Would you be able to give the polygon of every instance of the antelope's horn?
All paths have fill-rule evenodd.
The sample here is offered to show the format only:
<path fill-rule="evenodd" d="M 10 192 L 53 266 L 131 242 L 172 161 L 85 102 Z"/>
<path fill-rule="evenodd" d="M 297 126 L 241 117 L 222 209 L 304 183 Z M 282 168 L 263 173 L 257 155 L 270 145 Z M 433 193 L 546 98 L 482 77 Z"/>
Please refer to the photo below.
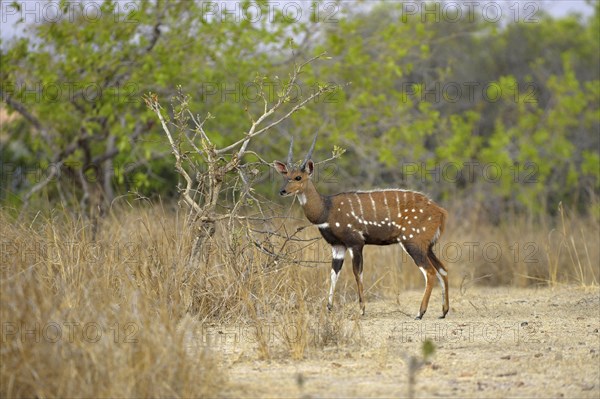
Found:
<path fill-rule="evenodd" d="M 293 137 L 292 137 L 289 149 L 287 160 L 288 167 L 290 167 L 290 169 L 293 164 L 293 145 L 294 141 Z"/>
<path fill-rule="evenodd" d="M 312 154 L 314 150 L 318 135 L 318 133 L 316 133 L 310 148 L 301 166 L 301 169 L 305 169 L 304 168 L 309 159 L 310 160 L 312 156 Z"/>

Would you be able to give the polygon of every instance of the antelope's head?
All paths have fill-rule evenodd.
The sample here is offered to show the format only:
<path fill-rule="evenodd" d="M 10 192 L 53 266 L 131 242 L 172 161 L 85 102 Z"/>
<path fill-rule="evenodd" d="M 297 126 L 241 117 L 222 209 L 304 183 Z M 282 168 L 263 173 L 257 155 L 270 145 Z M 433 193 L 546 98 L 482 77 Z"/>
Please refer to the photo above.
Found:
<path fill-rule="evenodd" d="M 274 167 L 284 178 L 284 183 L 279 193 L 282 196 L 288 196 L 296 194 L 302 194 L 306 188 L 308 182 L 312 177 L 314 169 L 314 164 L 311 159 L 317 138 L 316 134 L 309 151 L 300 166 L 296 166 L 293 162 L 293 137 L 291 142 L 288 154 L 287 163 L 285 163 L 278 161 L 274 161 Z"/>

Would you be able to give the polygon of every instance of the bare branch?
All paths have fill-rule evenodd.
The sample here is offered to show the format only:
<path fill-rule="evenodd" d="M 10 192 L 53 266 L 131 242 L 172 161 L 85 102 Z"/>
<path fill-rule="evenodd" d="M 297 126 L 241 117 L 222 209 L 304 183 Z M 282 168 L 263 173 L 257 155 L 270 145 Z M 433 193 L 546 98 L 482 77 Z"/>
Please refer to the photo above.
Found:
<path fill-rule="evenodd" d="M 143 98 L 150 109 L 155 112 L 161 123 L 162 128 L 167 136 L 171 146 L 172 152 L 176 159 L 176 168 L 179 174 L 184 177 L 186 184 L 185 188 L 181 192 L 185 202 L 200 216 L 202 213 L 202 209 L 193 199 L 190 195 L 193 183 L 191 178 L 182 165 L 182 158 L 180 153 L 164 118 L 160 110 L 161 108 L 158 102 L 157 96 L 151 93 Z"/>
<path fill-rule="evenodd" d="M 32 187 L 25 195 L 23 199 L 23 205 L 19 216 L 19 220 L 23 216 L 24 212 L 28 205 L 29 201 L 34 194 L 42 189 L 50 183 L 56 177 L 62 166 L 63 161 L 58 161 L 50 171 L 45 179 L 39 182 Z"/>
<path fill-rule="evenodd" d="M 240 145 L 242 146 L 237 154 L 237 158 L 242 158 L 251 139 L 265 132 L 288 118 L 297 111 L 304 106 L 310 101 L 326 92 L 334 90 L 336 86 L 330 85 L 326 85 L 319 87 L 319 89 L 294 107 L 285 115 L 279 119 L 265 127 L 257 131 L 258 126 L 266 119 L 278 110 L 287 100 L 295 82 L 305 66 L 318 59 L 323 57 L 327 52 L 324 52 L 309 59 L 295 67 L 286 88 L 285 92 L 279 97 L 277 101 L 269 110 L 265 99 L 265 109 L 263 113 L 257 120 L 253 122 L 251 127 L 244 138 L 224 148 L 215 151 L 219 154 L 223 154 L 228 152 Z"/>
<path fill-rule="evenodd" d="M 285 115 L 261 129 L 250 134 L 244 139 L 239 140 L 233 144 L 224 148 L 217 150 L 217 153 L 221 154 L 231 150 L 239 145 L 248 141 L 252 138 L 257 136 L 267 131 L 273 127 L 279 124 L 283 121 L 287 119 L 293 114 L 303 107 L 309 102 L 315 98 L 326 92 L 334 90 L 336 86 L 330 85 L 325 85 L 295 106 L 288 112 Z M 243 148 L 245 152 L 245 147 L 243 147 Z M 245 145 L 247 146 L 247 142 Z"/>

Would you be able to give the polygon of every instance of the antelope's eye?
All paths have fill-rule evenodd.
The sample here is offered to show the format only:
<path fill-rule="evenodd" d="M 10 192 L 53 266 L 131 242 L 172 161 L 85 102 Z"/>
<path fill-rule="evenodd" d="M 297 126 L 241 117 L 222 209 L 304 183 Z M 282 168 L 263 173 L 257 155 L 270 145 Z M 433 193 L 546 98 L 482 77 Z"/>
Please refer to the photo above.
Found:
<path fill-rule="evenodd" d="M 296 181 L 300 181 L 301 180 L 301 176 L 296 176 L 295 179 Z"/>

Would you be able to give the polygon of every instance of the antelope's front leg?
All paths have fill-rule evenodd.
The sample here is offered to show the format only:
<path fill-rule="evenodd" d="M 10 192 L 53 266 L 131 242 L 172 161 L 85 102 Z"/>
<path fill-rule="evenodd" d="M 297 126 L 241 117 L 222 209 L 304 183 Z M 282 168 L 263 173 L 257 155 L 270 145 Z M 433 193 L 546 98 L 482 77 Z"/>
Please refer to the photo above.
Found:
<path fill-rule="evenodd" d="M 359 300 L 359 305 L 363 316 L 365 313 L 365 306 L 363 290 L 363 262 L 362 247 L 353 247 L 350 252 L 352 258 L 353 266 L 353 270 L 357 284 Z"/>
<path fill-rule="evenodd" d="M 339 274 L 343 265 L 344 258 L 346 250 L 346 247 L 342 246 L 332 246 L 332 260 L 331 281 L 327 308 L 331 311 L 333 307 L 333 300 L 335 288 Z"/>

